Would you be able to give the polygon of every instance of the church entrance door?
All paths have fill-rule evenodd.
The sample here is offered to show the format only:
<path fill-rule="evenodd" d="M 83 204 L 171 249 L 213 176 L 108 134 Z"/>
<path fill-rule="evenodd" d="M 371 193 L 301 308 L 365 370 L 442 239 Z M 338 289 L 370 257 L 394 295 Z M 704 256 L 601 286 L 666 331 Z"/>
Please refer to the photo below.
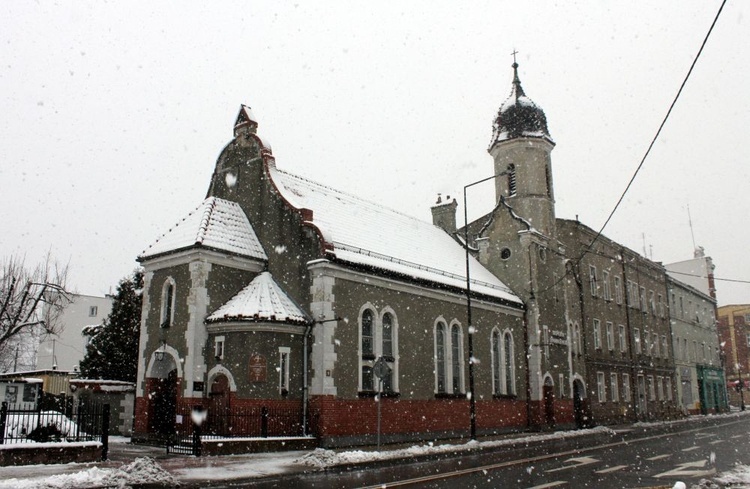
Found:
<path fill-rule="evenodd" d="M 552 379 L 548 377 L 544 380 L 543 392 L 544 404 L 545 424 L 547 428 L 555 428 L 554 407 L 554 387 Z"/>
<path fill-rule="evenodd" d="M 214 379 L 211 384 L 209 396 L 210 397 L 208 411 L 208 429 L 211 434 L 224 435 L 229 435 L 231 426 L 230 423 L 230 392 L 228 379 L 224 374 L 219 374 Z"/>

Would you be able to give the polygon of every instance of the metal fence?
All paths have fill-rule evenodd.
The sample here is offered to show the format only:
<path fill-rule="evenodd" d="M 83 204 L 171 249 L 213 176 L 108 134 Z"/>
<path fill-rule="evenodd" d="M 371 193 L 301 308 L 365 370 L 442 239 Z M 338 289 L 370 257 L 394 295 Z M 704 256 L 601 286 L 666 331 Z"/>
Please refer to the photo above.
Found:
<path fill-rule="evenodd" d="M 205 417 L 199 425 L 193 422 L 195 407 L 184 407 L 179 415 L 183 422 L 177 436 L 170 443 L 166 449 L 171 453 L 184 453 L 196 455 L 200 455 L 200 440 L 223 438 L 250 438 L 289 437 L 302 436 L 306 433 L 303 427 L 302 408 L 285 408 L 258 406 L 253 407 L 241 407 L 224 410 L 217 412 L 209 408 L 205 413 Z M 314 420 L 310 418 L 307 426 L 315 425 Z"/>
<path fill-rule="evenodd" d="M 110 404 L 82 404 L 60 411 L 46 409 L 40 404 L 38 408 L 34 409 L 23 408 L 3 401 L 0 410 L 0 445 L 32 443 L 98 441 L 102 442 L 102 459 L 107 460 L 108 444 L 110 409 Z"/>

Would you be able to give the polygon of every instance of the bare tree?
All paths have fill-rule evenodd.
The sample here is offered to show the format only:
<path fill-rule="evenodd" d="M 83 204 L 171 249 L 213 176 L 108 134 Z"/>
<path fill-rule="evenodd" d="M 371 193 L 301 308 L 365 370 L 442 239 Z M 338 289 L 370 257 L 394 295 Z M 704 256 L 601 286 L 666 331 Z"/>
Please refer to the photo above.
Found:
<path fill-rule="evenodd" d="M 68 272 L 68 266 L 59 264 L 48 254 L 44 261 L 31 268 L 26 266 L 24 259 L 14 256 L 2 259 L 0 263 L 0 362 L 6 371 L 21 350 L 28 351 L 29 342 L 43 334 L 58 334 L 62 326 L 58 320 L 63 309 L 70 301 L 70 295 L 66 290 L 66 283 Z"/>

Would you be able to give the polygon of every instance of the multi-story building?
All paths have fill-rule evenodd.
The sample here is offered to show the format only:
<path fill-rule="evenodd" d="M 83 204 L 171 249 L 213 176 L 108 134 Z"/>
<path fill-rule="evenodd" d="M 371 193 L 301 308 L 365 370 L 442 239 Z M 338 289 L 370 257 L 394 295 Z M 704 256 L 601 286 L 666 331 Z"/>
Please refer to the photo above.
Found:
<path fill-rule="evenodd" d="M 676 280 L 670 272 L 667 281 L 669 296 L 673 348 L 675 353 L 675 364 L 678 381 L 677 385 L 680 402 L 684 409 L 692 414 L 724 411 L 728 408 L 726 386 L 717 326 L 715 299 L 693 287 L 682 282 L 682 275 Z"/>
<path fill-rule="evenodd" d="M 743 405 L 750 402 L 750 398 L 747 394 L 747 388 L 750 383 L 750 359 L 749 355 L 750 347 L 750 304 L 721 305 L 717 311 L 719 339 L 724 358 L 724 363 L 729 397 L 732 404 L 736 406 Z M 741 392 L 735 388 L 740 384 L 744 387 Z"/>
<path fill-rule="evenodd" d="M 79 370 L 79 364 L 85 355 L 87 339 L 83 334 L 85 327 L 100 326 L 109 314 L 112 308 L 112 299 L 109 295 L 104 297 L 76 294 L 72 294 L 70 303 L 66 305 L 58 319 L 60 327 L 58 333 L 44 336 L 36 354 L 36 368 L 40 370 L 50 370 L 75 371 Z"/>

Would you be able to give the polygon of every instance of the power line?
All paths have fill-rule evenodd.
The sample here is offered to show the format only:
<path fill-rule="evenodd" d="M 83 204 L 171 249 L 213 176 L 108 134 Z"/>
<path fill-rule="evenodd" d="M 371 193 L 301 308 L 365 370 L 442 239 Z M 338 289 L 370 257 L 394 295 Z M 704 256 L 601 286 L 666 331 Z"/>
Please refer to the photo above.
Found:
<path fill-rule="evenodd" d="M 750 280 L 730 279 L 726 278 L 722 278 L 712 277 L 716 281 L 739 283 L 750 284 Z M 693 277 L 700 278 L 708 279 L 708 277 L 704 275 L 694 274 L 689 273 L 685 272 L 679 272 L 671 270 L 667 272 L 670 274 L 676 274 Z"/>
<path fill-rule="evenodd" d="M 696 65 L 726 3 L 726 0 L 723 0 L 709 29 L 677 93 L 659 127 L 635 171 L 629 181 L 627 185 L 604 223 L 595 236 L 575 262 L 574 266 L 578 266 L 586 254 L 590 252 L 594 244 L 601 236 L 604 230 L 618 209 L 624 198 L 644 164 L 667 121 Z M 565 277 L 566 273 L 551 286 L 539 292 L 545 292 L 557 286 Z"/>

